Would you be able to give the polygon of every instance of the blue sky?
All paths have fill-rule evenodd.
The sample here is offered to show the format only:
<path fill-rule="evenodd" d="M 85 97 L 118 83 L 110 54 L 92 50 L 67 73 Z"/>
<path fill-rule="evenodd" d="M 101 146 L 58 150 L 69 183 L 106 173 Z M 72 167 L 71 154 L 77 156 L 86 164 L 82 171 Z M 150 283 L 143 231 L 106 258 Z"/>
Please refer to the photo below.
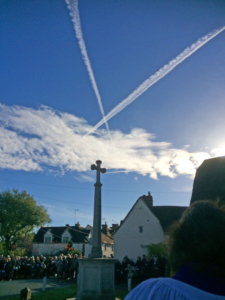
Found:
<path fill-rule="evenodd" d="M 78 1 L 82 37 L 79 41 L 85 43 L 87 58 L 83 57 L 66 1 L 60 0 L 40 1 L 36 0 L 1 0 L 0 5 L 0 47 L 1 51 L 0 92 L 0 169 L 0 191 L 15 188 L 26 191 L 47 208 L 55 226 L 78 221 L 83 225 L 92 224 L 94 195 L 95 172 L 90 170 L 90 166 L 99 158 L 108 172 L 102 175 L 102 219 L 110 225 L 123 219 L 138 197 L 151 191 L 155 205 L 189 205 L 195 170 L 204 159 L 225 154 L 224 130 L 225 126 L 225 67 L 225 28 L 225 1 L 184 1 L 92 0 Z M 104 124 L 92 132 L 93 128 L 103 118 L 96 95 L 97 91 L 106 116 L 145 81 L 170 62 L 174 64 L 186 48 L 192 45 L 194 52 L 139 96 L 131 103 L 107 120 L 109 131 Z M 197 41 L 205 36 L 207 42 L 196 51 Z M 89 58 L 89 73 L 85 64 Z M 90 81 L 90 67 L 94 77 Z M 214 31 L 218 34 L 209 39 Z M 74 5 L 75 0 L 69 0 Z"/>

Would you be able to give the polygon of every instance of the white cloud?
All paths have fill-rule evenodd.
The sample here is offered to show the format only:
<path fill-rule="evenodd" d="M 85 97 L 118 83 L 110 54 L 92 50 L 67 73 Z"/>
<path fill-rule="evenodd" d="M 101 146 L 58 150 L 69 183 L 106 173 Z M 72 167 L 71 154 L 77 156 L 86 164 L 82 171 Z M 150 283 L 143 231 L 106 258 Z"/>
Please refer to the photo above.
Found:
<path fill-rule="evenodd" d="M 126 135 L 119 130 L 111 132 L 115 147 L 113 150 L 107 131 L 99 128 L 94 135 L 88 135 L 84 136 L 92 127 L 83 119 L 67 113 L 56 112 L 48 107 L 42 106 L 38 110 L 19 106 L 8 106 L 0 104 L 0 168 L 5 169 L 32 171 L 64 172 L 69 171 L 86 172 L 90 170 L 90 166 L 98 159 L 103 160 L 103 166 L 107 168 L 108 173 L 123 172 L 135 172 L 141 175 L 147 175 L 156 180 L 158 175 L 167 176 L 173 178 L 180 174 L 184 174 L 193 176 L 197 167 L 201 164 L 203 160 L 211 156 L 205 152 L 190 153 L 185 149 L 176 149 L 168 142 L 154 142 L 155 136 L 142 129 L 136 128 Z M 93 181 L 93 178 L 81 173 L 80 179 L 84 180 Z"/>
<path fill-rule="evenodd" d="M 225 156 L 225 147 L 218 147 L 220 148 L 215 148 L 211 150 L 211 153 L 216 157 L 221 156 Z"/>
<path fill-rule="evenodd" d="M 138 181 L 138 177 L 134 177 L 135 181 Z"/>
<path fill-rule="evenodd" d="M 82 174 L 80 175 L 75 177 L 78 181 L 83 182 L 88 182 L 86 181 L 90 182 L 94 182 L 95 181 L 94 178 L 87 175 Z"/>

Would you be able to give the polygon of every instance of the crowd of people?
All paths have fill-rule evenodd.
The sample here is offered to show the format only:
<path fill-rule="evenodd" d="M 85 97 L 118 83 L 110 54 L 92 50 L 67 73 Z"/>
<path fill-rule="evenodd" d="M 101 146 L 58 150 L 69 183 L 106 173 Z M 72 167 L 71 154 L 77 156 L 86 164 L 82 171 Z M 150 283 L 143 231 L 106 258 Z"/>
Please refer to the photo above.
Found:
<path fill-rule="evenodd" d="M 77 254 L 73 255 L 68 254 L 67 256 L 63 255 L 50 257 L 47 258 L 42 255 L 34 257 L 34 256 L 29 257 L 27 256 L 22 257 L 16 256 L 6 256 L 0 255 L 0 280 L 10 280 L 22 278 L 26 279 L 29 278 L 42 278 L 45 276 L 48 278 L 53 277 L 51 278 L 64 279 L 73 278 L 77 280 L 78 271 L 79 267 Z"/>
<path fill-rule="evenodd" d="M 6 280 L 36 278 L 42 278 L 45 276 L 49 278 L 65 279 L 74 278 L 76 282 L 79 268 L 78 254 L 72 255 L 68 254 L 67 256 L 63 255 L 57 256 L 51 256 L 46 258 L 42 255 L 34 257 L 34 256 L 29 257 L 27 256 L 22 257 L 16 256 L 6 256 L 0 255 L 0 280 Z M 150 259 L 143 254 L 142 260 L 139 255 L 136 262 L 126 256 L 121 263 L 118 259 L 115 265 L 115 283 L 125 283 L 128 277 L 134 279 L 136 283 L 139 283 L 146 279 L 154 277 L 154 278 L 167 276 L 167 271 L 166 266 L 167 261 L 163 253 L 159 258 L 154 256 Z"/>
<path fill-rule="evenodd" d="M 118 260 L 115 265 L 115 279 L 116 283 L 126 282 L 128 278 L 133 280 L 134 282 L 139 283 L 147 279 L 151 278 L 155 278 L 169 276 L 169 273 L 167 265 L 167 260 L 163 252 L 159 257 L 154 256 L 156 255 L 152 255 L 151 259 L 145 255 L 143 255 L 142 259 L 139 255 L 135 263 L 133 259 L 129 259 L 126 255 L 124 258 L 122 262 L 122 264 Z"/>

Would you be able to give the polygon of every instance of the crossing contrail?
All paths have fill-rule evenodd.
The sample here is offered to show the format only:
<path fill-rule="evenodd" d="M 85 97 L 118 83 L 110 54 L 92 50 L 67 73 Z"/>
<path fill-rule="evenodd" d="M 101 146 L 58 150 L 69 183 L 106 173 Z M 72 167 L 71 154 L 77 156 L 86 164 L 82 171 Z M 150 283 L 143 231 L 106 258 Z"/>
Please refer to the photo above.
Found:
<path fill-rule="evenodd" d="M 128 105 L 130 104 L 142 94 L 149 88 L 165 76 L 170 72 L 178 65 L 200 48 L 212 39 L 223 31 L 225 30 L 225 25 L 223 28 L 217 29 L 213 31 L 201 38 L 196 42 L 191 45 L 191 46 L 187 48 L 175 58 L 172 60 L 167 64 L 156 72 L 155 74 L 151 76 L 146 80 L 136 89 L 127 97 L 114 108 L 99 122 L 85 135 L 87 135 L 93 132 L 102 125 L 102 124 L 110 119 L 117 114 L 122 110 Z"/>
<path fill-rule="evenodd" d="M 97 85 L 92 68 L 87 52 L 86 47 L 83 36 L 79 14 L 78 5 L 78 0 L 65 0 L 66 3 L 71 15 L 77 39 L 78 39 L 78 43 L 81 51 L 82 57 L 86 66 L 90 79 L 93 88 L 98 102 L 101 113 L 103 117 L 103 121 L 105 119 L 105 115 L 100 95 L 98 89 Z M 104 122 L 108 131 L 111 140 L 112 142 L 112 139 L 107 121 L 106 119 Z"/>

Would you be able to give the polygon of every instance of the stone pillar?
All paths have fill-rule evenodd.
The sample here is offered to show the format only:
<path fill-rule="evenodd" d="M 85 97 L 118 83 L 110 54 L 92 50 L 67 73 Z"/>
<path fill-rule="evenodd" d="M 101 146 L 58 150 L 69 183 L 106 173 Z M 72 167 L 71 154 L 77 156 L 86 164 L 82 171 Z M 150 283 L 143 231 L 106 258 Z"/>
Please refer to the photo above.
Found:
<path fill-rule="evenodd" d="M 99 259 L 79 259 L 79 263 L 78 286 L 78 291 L 76 296 L 76 300 L 97 299 L 111 300 L 115 300 L 115 296 L 114 273 L 114 265 L 116 261 L 115 259 L 106 259 L 103 258 Z"/>
<path fill-rule="evenodd" d="M 101 258 L 102 256 L 101 235 L 101 189 L 102 185 L 100 181 L 100 172 L 105 174 L 106 170 L 105 168 L 100 168 L 100 166 L 102 162 L 99 160 L 97 162 L 96 160 L 96 165 L 92 165 L 91 168 L 93 170 L 97 170 L 96 182 L 94 186 L 95 186 L 95 190 L 94 209 L 94 218 L 93 225 L 92 244 L 92 248 L 91 253 L 89 258 Z"/>
<path fill-rule="evenodd" d="M 76 300 L 83 300 L 90 299 L 97 300 L 101 299 L 106 300 L 115 300 L 114 272 L 114 265 L 116 261 L 115 259 L 108 259 L 102 258 L 101 233 L 101 191 L 100 172 L 105 174 L 106 169 L 100 167 L 102 161 L 98 160 L 95 165 L 90 166 L 92 170 L 97 170 L 97 179 L 95 185 L 94 213 L 93 231 L 92 240 L 92 248 L 91 253 L 89 259 L 80 259 L 79 262 L 78 285 L 78 290 Z"/>

